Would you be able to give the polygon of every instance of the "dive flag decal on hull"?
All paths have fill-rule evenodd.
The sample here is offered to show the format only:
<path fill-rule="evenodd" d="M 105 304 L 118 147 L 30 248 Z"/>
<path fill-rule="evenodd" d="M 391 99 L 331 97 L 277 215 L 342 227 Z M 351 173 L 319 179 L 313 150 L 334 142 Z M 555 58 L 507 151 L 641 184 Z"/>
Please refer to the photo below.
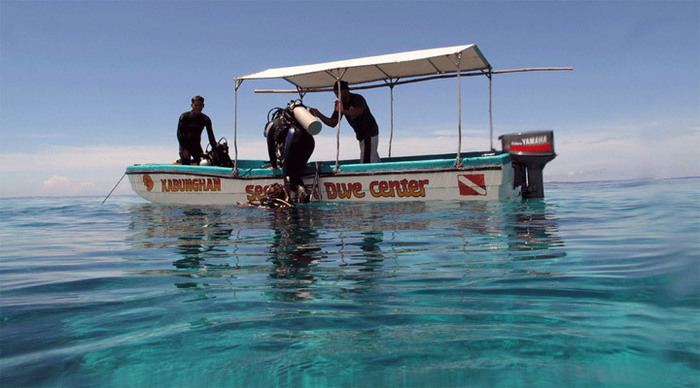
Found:
<path fill-rule="evenodd" d="M 467 175 L 458 175 L 458 183 L 460 195 L 465 196 L 483 196 L 487 195 L 487 191 L 483 174 L 471 174 Z"/>

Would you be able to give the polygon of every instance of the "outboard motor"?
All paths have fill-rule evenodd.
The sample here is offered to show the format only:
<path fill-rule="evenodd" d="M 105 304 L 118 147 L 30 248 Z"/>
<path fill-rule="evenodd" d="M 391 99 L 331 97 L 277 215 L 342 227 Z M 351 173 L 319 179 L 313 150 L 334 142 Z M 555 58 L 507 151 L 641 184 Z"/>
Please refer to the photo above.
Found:
<path fill-rule="evenodd" d="M 542 170 L 547 163 L 556 157 L 554 150 L 552 131 L 539 131 L 513 134 L 499 135 L 502 145 L 503 152 L 507 152 L 511 155 L 514 172 L 514 187 L 521 186 L 521 194 L 523 199 L 532 198 L 544 198 L 544 192 Z"/>

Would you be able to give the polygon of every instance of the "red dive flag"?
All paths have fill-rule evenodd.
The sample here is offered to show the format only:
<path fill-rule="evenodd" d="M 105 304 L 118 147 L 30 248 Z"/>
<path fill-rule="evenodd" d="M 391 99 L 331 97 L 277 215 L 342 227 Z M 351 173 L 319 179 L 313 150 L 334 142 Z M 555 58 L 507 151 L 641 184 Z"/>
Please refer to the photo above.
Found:
<path fill-rule="evenodd" d="M 487 193 L 484 176 L 483 174 L 471 174 L 467 175 L 458 175 L 458 184 L 460 195 L 465 196 L 485 196 Z"/>

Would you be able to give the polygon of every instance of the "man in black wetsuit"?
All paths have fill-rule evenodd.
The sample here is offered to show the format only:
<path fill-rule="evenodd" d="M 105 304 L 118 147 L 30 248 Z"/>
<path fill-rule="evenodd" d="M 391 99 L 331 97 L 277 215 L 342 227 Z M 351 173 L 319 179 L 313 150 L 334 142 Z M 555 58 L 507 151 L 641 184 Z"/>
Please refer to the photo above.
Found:
<path fill-rule="evenodd" d="M 200 96 L 194 96 L 191 101 L 192 110 L 184 113 L 180 116 L 177 131 L 177 136 L 179 143 L 180 164 L 189 165 L 190 163 L 199 164 L 203 151 L 201 145 L 201 135 L 204 128 L 206 127 L 209 140 L 212 149 L 216 147 L 216 140 L 214 135 L 210 118 L 202 112 L 204 105 L 204 98 Z"/>
<path fill-rule="evenodd" d="M 356 137 L 359 142 L 361 154 L 360 159 L 361 163 L 374 163 L 381 162 L 377 151 L 378 141 L 378 125 L 369 108 L 364 98 L 360 95 L 349 92 L 348 82 L 343 81 L 338 81 L 335 86 L 334 92 L 338 98 L 335 101 L 335 109 L 331 117 L 327 117 L 314 108 L 310 108 L 309 112 L 320 119 L 327 125 L 334 128 L 338 123 L 339 115 L 338 110 L 345 117 L 356 133 Z M 338 89 L 340 89 L 340 97 L 338 94 Z"/>

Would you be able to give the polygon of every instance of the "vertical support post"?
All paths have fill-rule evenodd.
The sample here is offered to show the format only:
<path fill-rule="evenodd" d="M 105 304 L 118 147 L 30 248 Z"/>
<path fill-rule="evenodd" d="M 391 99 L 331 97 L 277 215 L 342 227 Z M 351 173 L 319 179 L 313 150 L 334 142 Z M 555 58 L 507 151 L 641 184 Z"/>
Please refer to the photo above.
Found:
<path fill-rule="evenodd" d="M 337 145 L 335 166 L 333 170 L 336 173 L 340 171 L 339 164 L 340 139 L 340 129 L 342 117 L 342 113 L 340 107 L 342 102 L 338 104 L 338 117 L 337 128 L 336 141 Z M 341 95 L 340 78 L 337 78 L 336 81 L 335 86 L 337 89 L 337 94 L 339 100 L 343 97 Z"/>
<path fill-rule="evenodd" d="M 394 97 L 393 92 L 395 84 L 391 83 L 389 87 L 390 87 L 390 112 L 391 116 L 390 121 L 391 128 L 390 129 L 390 136 L 388 154 L 389 159 L 391 156 L 393 138 L 394 120 L 393 122 L 394 114 Z"/>
<path fill-rule="evenodd" d="M 455 167 L 462 167 L 461 158 L 462 126 L 462 114 L 461 91 L 461 71 L 460 67 L 462 54 L 461 55 L 461 51 L 457 56 L 457 61 L 456 65 L 457 71 L 458 100 L 458 141 L 457 158 L 455 163 Z"/>
<path fill-rule="evenodd" d="M 237 93 L 238 89 L 243 81 L 236 78 L 234 88 L 234 156 L 235 154 L 234 161 L 234 166 L 232 170 L 232 175 L 236 176 L 238 175 L 237 162 L 238 158 L 237 139 L 237 108 L 238 104 Z"/>
<path fill-rule="evenodd" d="M 492 70 L 490 67 L 487 76 L 489 80 L 489 110 L 490 132 L 490 150 L 494 152 L 493 141 L 493 127 L 492 104 Z"/>
<path fill-rule="evenodd" d="M 337 127 L 336 143 L 337 141 L 336 160 L 335 166 L 332 172 L 336 173 L 340 171 L 339 163 L 340 141 L 340 129 L 342 117 L 342 113 L 339 106 Z M 338 88 L 337 89 L 337 93 L 338 99 L 342 99 L 342 95 L 340 86 L 340 82 L 342 78 L 347 70 L 347 68 L 340 70 L 342 69 L 337 69 L 338 71 L 335 76 L 336 80 L 334 87 Z"/>

